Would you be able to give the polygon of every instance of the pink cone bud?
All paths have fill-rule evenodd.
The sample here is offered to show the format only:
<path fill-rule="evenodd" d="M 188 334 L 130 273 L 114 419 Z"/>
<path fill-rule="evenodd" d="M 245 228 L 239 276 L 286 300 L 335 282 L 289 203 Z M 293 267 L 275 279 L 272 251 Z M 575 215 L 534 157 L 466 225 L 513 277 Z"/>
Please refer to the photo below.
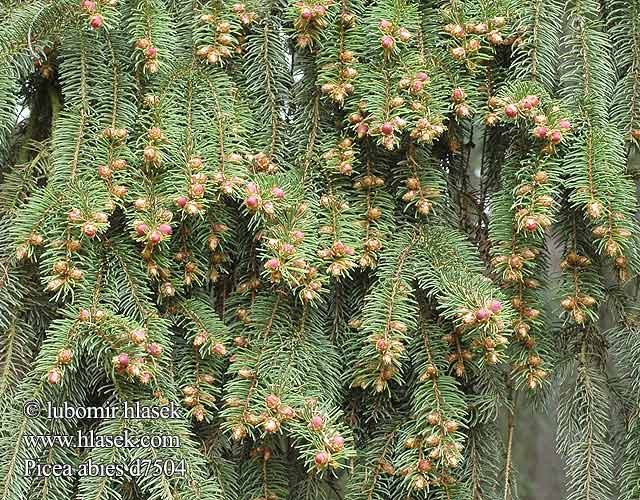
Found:
<path fill-rule="evenodd" d="M 553 143 L 558 143 L 561 141 L 562 137 L 561 133 L 559 131 L 555 130 L 551 132 L 550 138 Z"/>
<path fill-rule="evenodd" d="M 451 49 L 451 53 L 452 55 L 455 60 L 459 60 L 463 58 L 465 56 L 466 52 L 464 48 L 465 47 L 455 47 Z"/>
<path fill-rule="evenodd" d="M 49 371 L 47 376 L 47 380 L 49 384 L 54 385 L 59 384 L 62 378 L 62 374 L 61 373 L 58 369 L 54 368 Z"/>
<path fill-rule="evenodd" d="M 489 303 L 488 307 L 491 312 L 496 313 L 496 314 L 500 312 L 502 308 L 502 303 L 498 300 L 494 300 Z"/>
<path fill-rule="evenodd" d="M 546 137 L 548 130 L 546 127 L 540 126 L 541 127 L 537 127 L 534 129 L 534 133 L 537 137 L 542 139 Z"/>
<path fill-rule="evenodd" d="M 122 353 L 117 356 L 117 362 L 120 367 L 124 368 L 128 366 L 129 364 L 129 355 L 126 353 Z"/>
<path fill-rule="evenodd" d="M 280 261 L 276 258 L 271 258 L 273 259 L 269 259 L 264 266 L 268 269 L 275 270 L 279 269 L 280 265 Z"/>
<path fill-rule="evenodd" d="M 335 255 L 339 256 L 344 255 L 346 250 L 346 246 L 343 242 L 339 241 L 333 242 L 332 249 Z"/>
<path fill-rule="evenodd" d="M 128 190 L 129 189 L 125 186 L 119 185 L 114 185 L 111 190 L 114 196 L 119 197 L 117 198 L 122 198 L 127 194 Z"/>
<path fill-rule="evenodd" d="M 151 343 L 146 346 L 146 352 L 150 354 L 151 356 L 156 357 L 160 356 L 163 350 L 162 346 L 157 343 Z"/>
<path fill-rule="evenodd" d="M 154 245 L 159 243 L 162 238 L 162 234 L 159 230 L 155 230 L 150 233 L 148 238 L 150 243 Z"/>
<path fill-rule="evenodd" d="M 368 128 L 369 130 L 368 124 L 364 123 L 360 123 L 357 127 L 356 130 L 357 134 L 361 137 L 362 137 L 368 134 Z"/>
<path fill-rule="evenodd" d="M 257 209 L 259 205 L 259 201 L 257 197 L 253 195 L 249 196 L 248 196 L 245 202 L 248 208 L 253 210 Z"/>
<path fill-rule="evenodd" d="M 98 212 L 94 214 L 94 218 L 96 222 L 102 223 L 106 223 L 108 220 L 108 215 L 102 212 Z"/>
<path fill-rule="evenodd" d="M 391 135 L 393 132 L 393 124 L 390 122 L 385 122 L 380 128 L 380 132 L 385 135 Z"/>
<path fill-rule="evenodd" d="M 182 208 L 185 206 L 188 200 L 187 199 L 185 196 L 178 196 L 175 201 L 178 206 Z"/>
<path fill-rule="evenodd" d="M 332 451 L 337 452 L 343 449 L 345 442 L 344 438 L 341 435 L 337 434 L 331 439 L 330 444 Z"/>
<path fill-rule="evenodd" d="M 329 455 L 325 452 L 319 452 L 315 455 L 314 460 L 317 466 L 323 466 L 327 464 L 329 461 Z"/>
<path fill-rule="evenodd" d="M 215 343 L 213 347 L 213 351 L 220 356 L 224 356 L 226 354 L 226 350 L 225 346 L 221 343 Z"/>
<path fill-rule="evenodd" d="M 155 58 L 157 55 L 157 50 L 155 47 L 151 46 L 145 49 L 145 56 L 149 58 Z"/>
<path fill-rule="evenodd" d="M 385 32 L 391 31 L 393 29 L 393 25 L 389 20 L 383 19 L 379 22 L 379 29 Z"/>
<path fill-rule="evenodd" d="M 518 114 L 518 108 L 513 104 L 508 104 L 504 109 L 505 115 L 510 118 L 515 118 Z"/>
<path fill-rule="evenodd" d="M 460 102 L 465 99 L 465 94 L 464 90 L 460 88 L 457 88 L 453 90 L 452 94 L 452 98 L 454 102 Z"/>
<path fill-rule="evenodd" d="M 429 76 L 424 72 L 418 72 L 416 75 L 416 79 L 417 79 L 423 82 L 429 80 Z"/>
<path fill-rule="evenodd" d="M 201 196 L 204 194 L 205 186 L 199 183 L 194 183 L 196 184 L 192 184 L 190 191 L 192 195 L 192 196 L 197 197 Z"/>
<path fill-rule="evenodd" d="M 135 329 L 137 330 L 133 330 L 130 334 L 130 337 L 131 341 L 137 344 L 141 344 L 145 342 L 147 338 L 146 330 L 142 329 Z"/>
<path fill-rule="evenodd" d="M 393 122 L 396 127 L 399 128 L 403 128 L 405 127 L 407 123 L 406 120 L 399 116 L 397 116 L 393 118 Z"/>
<path fill-rule="evenodd" d="M 326 10 L 324 6 L 320 4 L 316 4 L 313 9 L 313 12 L 315 16 L 317 16 L 321 17 L 325 15 L 326 15 Z"/>
<path fill-rule="evenodd" d="M 339 169 L 342 174 L 347 175 L 351 175 L 353 171 L 353 168 L 351 164 L 349 163 L 345 163 L 341 164 Z"/>
<path fill-rule="evenodd" d="M 103 23 L 103 18 L 99 15 L 95 15 L 90 18 L 90 25 L 93 29 L 97 29 L 101 27 Z"/>
<path fill-rule="evenodd" d="M 295 416 L 295 410 L 290 406 L 284 406 L 279 408 L 279 413 L 286 419 L 294 418 Z"/>
<path fill-rule="evenodd" d="M 479 321 L 483 321 L 489 318 L 491 314 L 491 311 L 485 308 L 482 308 L 475 312 L 476 319 Z"/>
<path fill-rule="evenodd" d="M 547 117 L 543 114 L 538 114 L 533 117 L 535 123 L 539 125 L 543 125 L 547 123 L 548 121 Z"/>
<path fill-rule="evenodd" d="M 293 255 L 295 252 L 295 246 L 289 243 L 284 243 L 286 244 L 281 245 L 280 250 L 282 254 L 287 255 Z"/>
<path fill-rule="evenodd" d="M 274 433 L 278 431 L 280 427 L 279 423 L 276 419 L 272 418 L 268 418 L 265 422 L 264 424 L 264 428 L 267 433 Z"/>
<path fill-rule="evenodd" d="M 321 430 L 324 424 L 324 419 L 319 415 L 314 415 L 311 419 L 309 424 L 311 429 L 317 431 Z"/>
<path fill-rule="evenodd" d="M 269 394 L 266 398 L 266 403 L 268 407 L 274 410 L 277 409 L 280 404 L 281 401 L 279 397 L 273 394 Z"/>
<path fill-rule="evenodd" d="M 164 223 L 158 226 L 158 229 L 162 234 L 167 235 L 171 235 L 173 231 L 172 227 L 168 224 Z"/>
<path fill-rule="evenodd" d="M 91 223 L 85 223 L 83 227 L 83 234 L 89 238 L 94 238 L 97 232 L 97 229 L 95 225 Z"/>
<path fill-rule="evenodd" d="M 561 119 L 558 124 L 559 128 L 564 129 L 562 130 L 567 130 L 571 129 L 571 123 L 567 120 L 565 119 Z"/>
<path fill-rule="evenodd" d="M 285 193 L 284 192 L 280 187 L 274 187 L 271 189 L 271 193 L 274 197 L 278 199 L 282 199 L 283 198 Z"/>
<path fill-rule="evenodd" d="M 148 226 L 146 224 L 142 223 L 138 224 L 137 224 L 135 228 L 135 231 L 138 236 L 142 236 L 145 235 L 148 230 Z"/>
<path fill-rule="evenodd" d="M 525 222 L 525 226 L 528 231 L 534 231 L 538 228 L 538 223 L 536 219 L 532 217 L 528 217 Z"/>
<path fill-rule="evenodd" d="M 73 357 L 73 353 L 74 352 L 69 349 L 64 349 L 60 351 L 59 350 L 57 357 L 58 362 L 61 364 L 66 365 L 70 363 Z"/>
<path fill-rule="evenodd" d="M 134 200 L 134 208 L 137 210 L 142 210 L 146 207 L 147 203 L 146 199 L 142 198 L 141 198 Z"/>
<path fill-rule="evenodd" d="M 104 165 L 100 165 L 97 170 L 100 177 L 105 178 L 107 178 L 111 176 L 112 172 L 110 168 L 108 166 Z"/>
<path fill-rule="evenodd" d="M 405 28 L 400 28 L 398 33 L 399 37 L 402 42 L 406 42 L 411 39 L 412 36 L 410 32 Z"/>
<path fill-rule="evenodd" d="M 381 45 L 383 49 L 388 50 L 393 48 L 395 44 L 395 41 L 393 37 L 389 35 L 386 35 L 382 37 L 381 41 Z"/>

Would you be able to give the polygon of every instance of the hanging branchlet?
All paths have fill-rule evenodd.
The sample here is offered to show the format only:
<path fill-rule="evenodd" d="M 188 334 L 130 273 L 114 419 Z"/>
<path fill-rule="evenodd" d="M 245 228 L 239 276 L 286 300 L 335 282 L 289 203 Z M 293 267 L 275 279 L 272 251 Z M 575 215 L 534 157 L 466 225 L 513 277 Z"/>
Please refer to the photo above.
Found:
<path fill-rule="evenodd" d="M 384 277 L 370 292 L 365 300 L 364 311 L 364 321 L 357 326 L 361 346 L 353 376 L 352 386 L 381 393 L 388 390 L 391 382 L 402 383 L 402 363 L 406 355 L 406 345 L 411 333 L 415 328 L 415 320 L 407 320 L 414 317 L 417 311 L 410 279 L 412 272 L 409 257 L 417 242 L 416 234 L 405 233 L 394 242 L 394 246 L 385 253 L 387 259 L 377 267 Z"/>
<path fill-rule="evenodd" d="M 167 63 L 170 59 L 175 42 L 171 27 L 170 15 L 164 2 L 157 0 L 146 0 L 126 11 L 129 35 L 134 48 L 134 54 L 137 69 L 145 76 L 149 77 L 158 73 L 161 69 L 165 69 Z"/>
<path fill-rule="evenodd" d="M 512 326 L 519 345 L 513 347 L 514 371 L 530 390 L 539 388 L 548 374 L 542 367 L 544 362 L 537 339 L 545 327 L 541 297 L 537 291 L 541 286 L 541 264 L 544 260 L 544 234 L 554 221 L 560 185 L 561 165 L 557 157 L 562 153 L 560 143 L 570 140 L 571 126 L 567 113 L 556 103 L 550 100 L 540 86 L 522 82 L 510 88 L 512 95 L 499 94 L 490 98 L 489 105 L 495 108 L 502 107 L 505 117 L 515 119 L 524 129 L 514 133 L 514 143 L 509 151 L 501 174 L 502 188 L 495 196 L 489 234 L 494 246 L 492 263 L 504 287 L 508 289 L 511 297 L 511 303 L 518 315 Z M 512 158 L 521 158 L 520 149 L 533 149 L 525 158 L 516 162 Z"/>
<path fill-rule="evenodd" d="M 413 382 L 416 386 L 412 403 L 412 413 L 416 417 L 403 426 L 394 463 L 408 489 L 420 492 L 435 489 L 447 490 L 460 480 L 458 469 L 462 462 L 462 451 L 464 447 L 464 439 L 461 433 L 464 423 L 466 410 L 463 401 L 462 393 L 455 379 L 448 374 L 447 345 L 441 340 L 444 334 L 437 326 L 428 323 L 423 317 L 419 326 L 420 335 L 412 343 L 411 350 L 415 349 L 415 368 L 416 378 Z"/>
<path fill-rule="evenodd" d="M 362 53 L 363 47 L 359 46 L 363 39 L 360 35 L 362 6 L 359 0 L 341 0 L 334 3 L 326 17 L 327 28 L 323 30 L 318 54 L 316 58 L 318 66 L 318 84 L 323 94 L 340 106 L 344 104 L 346 98 L 354 94 L 355 87 L 358 83 L 358 71 L 356 67 L 358 60 L 358 55 Z M 308 43 L 307 35 L 301 34 L 298 38 L 298 45 Z"/>
<path fill-rule="evenodd" d="M 486 9 L 478 5 L 469 5 L 453 3 L 444 6 L 441 11 L 442 23 L 442 30 L 446 35 L 446 45 L 451 58 L 471 71 L 475 71 L 501 47 L 514 45 L 520 42 L 523 30 L 516 11 L 507 7 L 507 2 L 498 2 L 490 8 Z"/>
<path fill-rule="evenodd" d="M 208 64 L 215 65 L 223 64 L 225 60 L 231 59 L 234 55 L 242 52 L 242 42 L 244 38 L 240 21 L 234 14 L 233 9 L 219 2 L 214 1 L 205 5 L 199 18 L 197 26 L 193 33 L 193 41 L 196 48 L 196 55 Z"/>
<path fill-rule="evenodd" d="M 619 77 L 615 90 L 615 95 L 623 97 L 614 100 L 612 104 L 611 115 L 624 135 L 624 139 L 636 148 L 640 147 L 640 109 L 638 103 L 640 94 L 640 90 L 637 83 L 640 69 L 640 37 L 638 33 L 638 17 L 640 6 L 637 2 L 624 3 L 618 2 L 613 2 L 610 17 L 614 42 L 616 48 L 616 52 L 620 54 L 620 58 L 616 58 L 620 68 Z"/>
<path fill-rule="evenodd" d="M 320 0 L 312 2 L 298 1 L 290 1 L 289 15 L 292 20 L 293 27 L 297 35 L 296 42 L 296 46 L 302 49 L 313 46 L 330 23 L 335 22 L 336 1 L 332 0 Z"/>
<path fill-rule="evenodd" d="M 628 278 L 627 262 L 636 261 L 630 244 L 637 231 L 632 215 L 633 209 L 629 203 L 634 187 L 625 173 L 624 149 L 622 139 L 612 131 L 607 108 L 603 103 L 611 93 L 615 85 L 615 76 L 613 64 L 606 56 L 611 50 L 610 44 L 603 36 L 601 22 L 586 22 L 593 10 L 589 5 L 571 10 L 571 30 L 563 42 L 571 51 L 581 50 L 586 56 L 571 62 L 575 75 L 568 86 L 580 96 L 572 104 L 579 112 L 582 128 L 580 138 L 569 154 L 571 173 L 566 184 L 572 192 L 570 197 L 571 205 L 582 211 L 591 228 L 594 246 L 598 254 L 608 257 L 616 270 L 619 278 L 624 281 Z M 615 187 L 610 184 L 615 179 Z"/>
<path fill-rule="evenodd" d="M 87 500 L 193 498 L 200 500 L 348 500 L 512 498 L 518 491 L 520 445 L 530 438 L 517 430 L 528 411 L 552 407 L 558 416 L 557 450 L 564 460 L 569 498 L 638 497 L 638 350 L 635 282 L 639 268 L 634 175 L 639 140 L 640 5 L 637 0 L 604 2 L 419 2 L 415 0 L 210 0 L 195 3 L 172 0 L 33 2 L 8 2 L 0 14 L 0 396 L 0 499 Z M 30 400 L 106 407 L 128 402 L 176 408 L 178 419 L 50 419 L 24 416 L 23 405 Z M 23 472 L 22 464 L 117 464 L 140 460 L 179 463 L 180 474 L 119 478 L 110 474 L 37 477 Z M 180 437 L 180 446 L 155 448 L 28 446 L 28 436 L 71 436 L 87 430 L 100 438 L 125 433 Z"/>
<path fill-rule="evenodd" d="M 418 282 L 421 287 L 438 298 L 442 316 L 453 322 L 456 331 L 446 340 L 456 348 L 451 357 L 460 376 L 465 372 L 464 363 L 470 360 L 477 354 L 481 354 L 480 365 L 488 367 L 495 365 L 503 358 L 505 349 L 508 343 L 509 327 L 514 318 L 512 306 L 506 303 L 503 293 L 494 286 L 491 281 L 479 273 L 480 266 L 469 249 L 457 233 L 437 226 L 423 231 L 422 238 L 424 245 L 419 255 L 434 264 L 417 269 Z M 449 274 L 444 267 L 439 267 L 438 262 L 457 262 L 456 275 Z M 470 350 L 461 347 L 461 340 L 469 346 Z M 468 282 L 474 282 L 473 288 L 468 286 Z"/>
<path fill-rule="evenodd" d="M 443 200 L 445 196 L 446 187 L 441 171 L 434 166 L 430 160 L 427 148 L 419 148 L 412 144 L 407 151 L 407 159 L 398 162 L 398 170 L 405 177 L 404 184 L 399 186 L 399 193 L 403 202 L 415 210 L 416 215 L 424 217 L 434 214 L 438 214 L 440 208 L 444 205 Z"/>

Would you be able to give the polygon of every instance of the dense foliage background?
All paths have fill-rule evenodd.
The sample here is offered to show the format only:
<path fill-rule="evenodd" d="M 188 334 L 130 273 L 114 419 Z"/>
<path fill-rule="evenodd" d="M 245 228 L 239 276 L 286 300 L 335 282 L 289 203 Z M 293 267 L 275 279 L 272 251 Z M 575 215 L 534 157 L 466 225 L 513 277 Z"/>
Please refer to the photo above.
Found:
<path fill-rule="evenodd" d="M 640 0 L 386 0 L 248 1 L 113 0 L 1 1 L 0 11 L 0 500 L 234 500 L 559 499 L 640 499 L 640 338 L 636 303 L 639 266 L 636 181 L 640 135 Z M 53 420 L 22 415 L 24 402 L 34 400 L 95 406 L 140 400 L 149 405 L 180 403 L 185 415 L 182 420 L 78 419 Z M 25 477 L 28 458 L 44 464 L 127 463 L 136 458 L 185 461 L 185 475 L 150 477 Z M 28 445 L 28 436 L 70 434 L 80 429 L 100 434 L 168 434 L 182 437 L 181 448 L 89 448 Z M 556 454 L 548 448 L 554 428 Z"/>

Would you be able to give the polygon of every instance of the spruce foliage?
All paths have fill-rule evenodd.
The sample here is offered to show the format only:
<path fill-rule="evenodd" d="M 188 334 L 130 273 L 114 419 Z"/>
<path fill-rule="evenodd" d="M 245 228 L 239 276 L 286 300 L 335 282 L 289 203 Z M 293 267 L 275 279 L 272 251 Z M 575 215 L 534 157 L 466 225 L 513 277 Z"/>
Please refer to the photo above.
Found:
<path fill-rule="evenodd" d="M 562 457 L 567 500 L 636 499 L 640 494 L 640 332 L 636 285 L 640 268 L 636 184 L 640 138 L 640 0 L 498 0 L 473 2 L 434 0 L 83 0 L 1 0 L 0 5 L 0 500 L 416 500 L 524 499 L 528 479 L 514 457 L 521 444 L 515 431 L 526 414 L 556 412 L 556 452 Z M 148 406 L 179 405 L 181 419 L 51 419 L 23 414 L 24 404 L 34 401 L 97 407 L 139 402 Z M 24 464 L 128 464 L 138 460 L 184 464 L 182 474 L 24 475 Z M 96 447 L 30 445 L 30 435 L 74 435 L 80 431 L 105 437 L 120 434 L 177 436 L 179 447 Z"/>

